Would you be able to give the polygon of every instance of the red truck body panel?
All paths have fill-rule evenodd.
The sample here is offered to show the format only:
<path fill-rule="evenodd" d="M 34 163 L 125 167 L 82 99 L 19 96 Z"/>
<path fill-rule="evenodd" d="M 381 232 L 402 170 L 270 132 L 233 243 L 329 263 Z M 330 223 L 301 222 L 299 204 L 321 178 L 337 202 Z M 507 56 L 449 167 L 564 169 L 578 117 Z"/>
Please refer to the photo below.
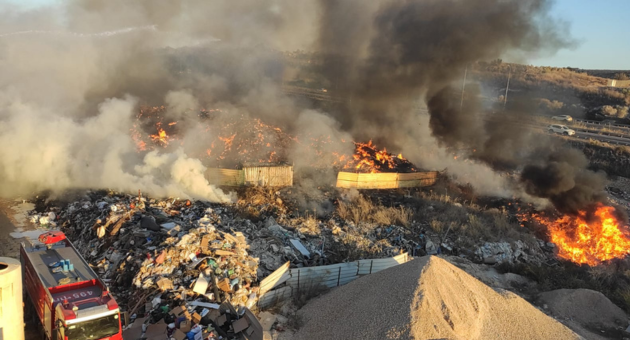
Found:
<path fill-rule="evenodd" d="M 74 322 L 77 324 L 81 322 L 82 314 L 94 314 L 94 310 L 111 314 L 107 311 L 119 309 L 105 284 L 96 274 L 73 246 L 69 240 L 63 239 L 57 243 L 46 245 L 37 243 L 28 245 L 21 244 L 20 253 L 23 266 L 23 278 L 25 290 L 33 303 L 36 312 L 44 328 L 44 332 L 49 339 L 56 339 L 57 320 Z M 99 338 L 103 340 L 122 340 L 122 331 L 118 312 L 118 333 L 108 337 Z M 67 260 L 73 267 L 67 266 L 65 271 L 53 270 L 52 263 L 62 263 Z M 66 315 L 60 315 L 58 305 L 60 305 Z M 89 321 L 91 315 L 87 315 L 85 320 Z"/>

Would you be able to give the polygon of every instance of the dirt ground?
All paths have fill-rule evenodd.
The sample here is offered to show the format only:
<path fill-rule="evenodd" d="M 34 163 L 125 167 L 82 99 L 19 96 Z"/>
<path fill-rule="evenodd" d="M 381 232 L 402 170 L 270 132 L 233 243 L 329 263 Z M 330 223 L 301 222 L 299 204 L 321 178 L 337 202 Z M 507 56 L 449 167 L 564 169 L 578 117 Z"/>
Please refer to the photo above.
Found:
<path fill-rule="evenodd" d="M 19 244 L 20 240 L 13 238 L 10 234 L 16 231 L 15 221 L 13 217 L 15 212 L 11 208 L 11 201 L 0 200 L 0 257 L 10 257 L 18 259 L 19 257 Z"/>
<path fill-rule="evenodd" d="M 25 239 L 17 239 L 11 236 L 11 233 L 21 230 L 25 230 L 32 229 L 32 226 L 29 226 L 26 220 L 16 221 L 15 217 L 16 213 L 14 201 L 0 200 L 0 257 L 10 257 L 19 259 L 19 252 L 20 242 Z M 37 340 L 42 339 L 36 330 L 38 325 L 25 316 L 25 340 Z M 19 219 L 25 216 L 18 216 Z"/>

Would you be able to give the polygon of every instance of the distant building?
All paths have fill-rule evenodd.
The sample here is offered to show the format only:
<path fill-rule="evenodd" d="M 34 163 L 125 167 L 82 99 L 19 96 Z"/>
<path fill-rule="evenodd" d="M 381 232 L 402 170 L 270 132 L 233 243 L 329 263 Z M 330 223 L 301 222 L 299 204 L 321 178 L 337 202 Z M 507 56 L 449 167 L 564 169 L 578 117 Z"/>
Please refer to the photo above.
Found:
<path fill-rule="evenodd" d="M 608 79 L 607 84 L 607 86 L 611 87 L 615 87 L 620 88 L 630 87 L 630 80 L 624 80 Z"/>

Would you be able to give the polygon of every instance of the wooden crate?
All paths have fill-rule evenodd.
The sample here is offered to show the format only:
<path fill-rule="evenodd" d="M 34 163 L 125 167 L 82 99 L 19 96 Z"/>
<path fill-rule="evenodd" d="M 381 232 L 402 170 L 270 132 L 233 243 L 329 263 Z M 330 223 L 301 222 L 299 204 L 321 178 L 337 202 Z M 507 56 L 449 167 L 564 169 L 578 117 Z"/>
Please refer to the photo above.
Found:
<path fill-rule="evenodd" d="M 229 169 L 209 168 L 206 172 L 206 177 L 210 184 L 222 186 L 243 186 L 247 185 L 276 187 L 293 186 L 293 166 L 245 166 L 239 170 Z"/>
<path fill-rule="evenodd" d="M 339 172 L 336 186 L 340 188 L 373 189 L 388 189 L 431 186 L 436 182 L 438 174 L 437 170 L 432 172 L 400 173 L 359 173 Z"/>

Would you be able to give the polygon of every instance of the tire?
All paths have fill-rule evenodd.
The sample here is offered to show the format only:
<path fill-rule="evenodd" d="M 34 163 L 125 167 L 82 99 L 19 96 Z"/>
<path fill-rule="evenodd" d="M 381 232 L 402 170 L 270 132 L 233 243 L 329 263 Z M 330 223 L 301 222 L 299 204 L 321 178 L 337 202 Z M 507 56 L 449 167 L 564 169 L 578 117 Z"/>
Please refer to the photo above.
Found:
<path fill-rule="evenodd" d="M 562 133 L 567 136 L 569 136 L 569 133 L 567 132 Z"/>
<path fill-rule="evenodd" d="M 553 134 L 555 132 L 553 130 L 549 129 L 548 132 Z"/>

